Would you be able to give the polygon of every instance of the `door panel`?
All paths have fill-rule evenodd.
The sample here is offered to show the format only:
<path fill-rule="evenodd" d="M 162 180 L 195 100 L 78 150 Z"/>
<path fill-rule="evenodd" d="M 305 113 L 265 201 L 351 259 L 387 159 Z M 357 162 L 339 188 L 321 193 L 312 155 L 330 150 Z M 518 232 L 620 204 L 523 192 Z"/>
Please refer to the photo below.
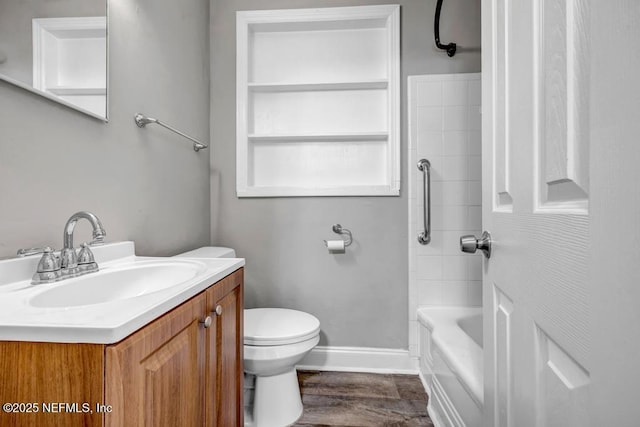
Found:
<path fill-rule="evenodd" d="M 533 19 L 534 46 L 533 53 L 537 72 L 534 78 L 535 98 L 537 160 L 539 177 L 536 183 L 538 208 L 573 210 L 579 209 L 586 213 L 589 187 L 589 57 L 589 50 L 587 4 L 586 0 L 538 0 L 534 2 Z"/>
<path fill-rule="evenodd" d="M 198 336 L 202 329 L 196 320 L 192 324 L 146 358 L 140 362 L 140 368 L 144 373 L 144 385 L 141 391 L 144 395 L 145 415 L 145 426 L 199 426 L 202 418 L 202 407 L 192 400 L 199 400 L 197 393 L 202 391 L 201 384 L 198 359 L 203 358 L 198 353 L 199 349 Z"/>
<path fill-rule="evenodd" d="M 589 193 L 588 84 L 588 40 L 584 0 L 540 0 L 532 2 L 494 0 L 483 3 L 483 92 L 489 96 L 483 96 L 483 225 L 493 236 L 493 253 L 484 266 L 485 342 L 485 425 L 526 427 L 556 425 L 567 427 L 585 425 L 580 412 L 590 388 L 589 357 L 590 336 L 588 303 Z"/>
<path fill-rule="evenodd" d="M 201 295 L 193 298 L 136 332 L 119 343 L 106 347 L 106 374 L 105 401 L 113 406 L 114 411 L 105 415 L 106 426 L 149 427 L 170 426 L 201 427 L 204 416 L 204 388 L 205 384 L 203 376 L 205 359 L 205 329 L 200 322 L 205 309 L 205 296 Z"/>
<path fill-rule="evenodd" d="M 510 172 L 511 166 L 509 145 L 511 140 L 509 136 L 509 107 L 510 103 L 509 90 L 509 65 L 508 48 L 510 29 L 509 13 L 511 0 L 495 0 L 491 13 L 495 22 L 495 26 L 492 32 L 494 36 L 492 40 L 494 55 L 494 66 L 495 73 L 492 84 L 492 95 L 496 101 L 492 106 L 494 118 L 491 124 L 494 130 L 492 139 L 495 170 L 494 177 L 491 181 L 494 185 L 494 208 L 511 212 L 513 200 L 510 191 Z"/>
<path fill-rule="evenodd" d="M 217 354 L 220 359 L 218 366 L 219 380 L 216 393 L 219 411 L 218 420 L 218 426 L 231 425 L 240 425 L 240 415 L 236 408 L 242 409 L 242 405 L 237 405 L 238 397 L 243 393 L 242 384 L 238 379 L 238 372 L 242 372 L 242 368 L 239 364 L 239 346 L 243 345 L 241 337 L 238 333 L 242 308 L 239 286 L 230 292 L 217 302 L 223 308 L 223 313 L 219 318 L 217 324 L 218 345 L 220 346 Z"/>
<path fill-rule="evenodd" d="M 496 394 L 496 426 L 503 427 L 512 426 L 513 410 L 512 406 L 513 398 L 513 388 L 512 381 L 513 377 L 512 366 L 512 342 L 511 338 L 513 302 L 494 285 L 495 297 L 495 310 L 494 314 L 495 330 L 495 372 Z"/>
<path fill-rule="evenodd" d="M 636 389 L 640 379 L 640 343 L 635 332 L 640 321 L 640 267 L 640 192 L 636 189 L 640 178 L 640 115 L 640 1 L 595 2 L 586 0 L 536 0 L 532 2 L 508 0 L 482 1 L 483 81 L 483 226 L 494 235 L 492 257 L 484 265 L 485 426 L 637 426 L 640 415 Z"/>
<path fill-rule="evenodd" d="M 207 311 L 211 313 L 214 321 L 207 337 L 209 351 L 211 356 L 207 363 L 207 390 L 208 396 L 215 396 L 215 400 L 207 406 L 206 425 L 211 427 L 220 426 L 239 426 L 243 425 L 243 344 L 243 268 L 220 281 L 214 288 L 207 291 Z M 214 314 L 218 306 L 220 314 Z"/>
<path fill-rule="evenodd" d="M 637 187 L 640 180 L 640 79 L 640 3 L 636 0 L 619 0 L 610 2 L 596 1 L 590 3 L 592 57 L 590 71 L 591 128 L 590 175 L 590 239 L 591 245 L 589 278 L 591 302 L 590 307 L 593 342 L 590 361 L 593 384 L 591 391 L 591 426 L 637 427 L 640 419 L 637 388 L 640 383 L 640 340 L 637 335 L 640 322 L 640 192 Z"/>
<path fill-rule="evenodd" d="M 585 426 L 589 425 L 589 413 L 588 388 L 590 381 L 589 375 L 586 370 L 559 346 L 541 329 L 537 327 L 537 357 L 538 365 L 536 370 L 540 373 L 539 380 L 537 384 L 538 394 L 537 403 L 538 421 L 537 426 L 572 426 L 576 425 Z"/>

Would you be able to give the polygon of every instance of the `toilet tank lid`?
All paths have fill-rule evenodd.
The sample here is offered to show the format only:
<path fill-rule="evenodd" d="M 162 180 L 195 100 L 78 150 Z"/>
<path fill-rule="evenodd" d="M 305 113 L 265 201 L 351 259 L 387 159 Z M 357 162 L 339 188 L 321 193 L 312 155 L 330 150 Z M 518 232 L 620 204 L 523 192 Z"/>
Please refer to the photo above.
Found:
<path fill-rule="evenodd" d="M 207 246 L 208 247 L 203 247 L 186 252 L 176 255 L 176 257 L 204 258 L 235 258 L 236 254 L 234 249 L 225 247 L 221 247 Z"/>
<path fill-rule="evenodd" d="M 304 341 L 313 338 L 319 334 L 320 328 L 320 322 L 316 317 L 308 313 L 296 310 L 277 308 L 244 309 L 244 345 L 261 346 L 292 344 Z"/>

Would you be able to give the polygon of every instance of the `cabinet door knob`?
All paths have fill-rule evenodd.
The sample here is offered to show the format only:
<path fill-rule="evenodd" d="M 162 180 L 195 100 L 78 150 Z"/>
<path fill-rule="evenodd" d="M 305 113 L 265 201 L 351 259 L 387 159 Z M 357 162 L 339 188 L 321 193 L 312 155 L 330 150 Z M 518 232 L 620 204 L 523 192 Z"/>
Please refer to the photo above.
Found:
<path fill-rule="evenodd" d="M 213 312 L 215 315 L 220 316 L 222 314 L 222 310 L 223 310 L 221 305 L 217 305 L 214 311 Z"/>
<path fill-rule="evenodd" d="M 211 316 L 207 316 L 203 321 L 200 321 L 201 324 L 203 324 L 204 328 L 208 328 L 211 326 L 212 322 L 213 321 Z"/>

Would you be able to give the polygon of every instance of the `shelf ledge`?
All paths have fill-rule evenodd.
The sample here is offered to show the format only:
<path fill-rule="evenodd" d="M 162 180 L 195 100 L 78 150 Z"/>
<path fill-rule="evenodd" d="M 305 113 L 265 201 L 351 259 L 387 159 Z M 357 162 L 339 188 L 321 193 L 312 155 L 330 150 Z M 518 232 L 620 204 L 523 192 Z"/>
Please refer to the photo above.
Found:
<path fill-rule="evenodd" d="M 323 90 L 327 91 L 334 90 L 357 90 L 388 89 L 388 80 L 381 79 L 381 80 L 360 81 L 342 82 L 329 82 L 307 83 L 249 83 L 248 88 L 253 92 L 272 92 L 307 91 L 318 91 Z"/>
<path fill-rule="evenodd" d="M 254 142 L 336 142 L 359 141 L 386 141 L 389 136 L 388 132 L 373 132 L 369 133 L 354 133 L 332 134 L 308 134 L 304 135 L 300 134 L 273 134 L 269 135 L 259 134 L 249 134 L 248 137 L 249 141 Z"/>
<path fill-rule="evenodd" d="M 102 95 L 106 95 L 106 88 L 88 88 L 66 87 L 49 87 L 45 89 L 49 92 L 59 96 L 71 95 L 80 96 L 85 96 L 92 95 L 90 96 Z"/>
<path fill-rule="evenodd" d="M 254 197 L 315 197 L 322 196 L 326 197 L 339 196 L 399 196 L 399 182 L 394 185 L 348 185 L 333 187 L 319 187 L 315 186 L 307 187 L 260 186 L 249 186 L 242 190 L 236 190 L 237 197 L 243 198 Z"/>

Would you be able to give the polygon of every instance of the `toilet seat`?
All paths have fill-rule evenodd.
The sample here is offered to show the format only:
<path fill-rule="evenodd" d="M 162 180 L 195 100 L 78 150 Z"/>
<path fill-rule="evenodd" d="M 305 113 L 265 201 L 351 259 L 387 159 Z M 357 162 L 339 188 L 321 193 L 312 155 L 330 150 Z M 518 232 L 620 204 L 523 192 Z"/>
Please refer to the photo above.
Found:
<path fill-rule="evenodd" d="M 310 314 L 296 310 L 277 308 L 244 309 L 244 345 L 257 346 L 277 346 L 298 343 L 311 339 L 319 334 L 320 328 L 320 322 L 316 317 Z"/>

